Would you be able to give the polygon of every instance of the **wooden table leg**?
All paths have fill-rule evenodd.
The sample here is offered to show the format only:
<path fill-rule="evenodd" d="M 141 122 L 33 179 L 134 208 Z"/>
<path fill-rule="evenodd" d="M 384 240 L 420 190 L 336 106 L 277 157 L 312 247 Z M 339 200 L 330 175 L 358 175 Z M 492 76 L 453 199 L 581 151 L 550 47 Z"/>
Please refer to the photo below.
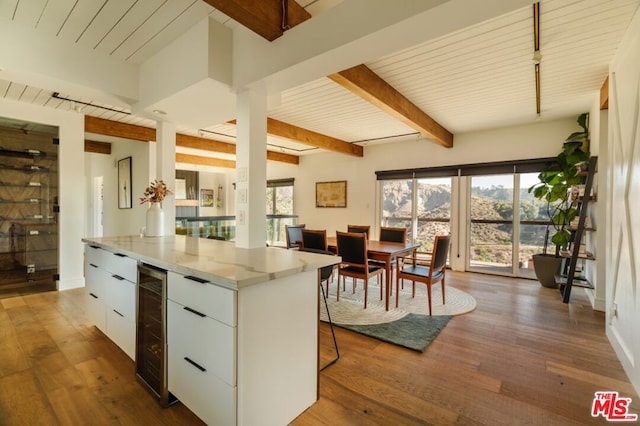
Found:
<path fill-rule="evenodd" d="M 389 257 L 385 259 L 385 308 L 387 312 L 389 309 L 390 287 L 391 277 L 391 261 L 390 257 Z"/>

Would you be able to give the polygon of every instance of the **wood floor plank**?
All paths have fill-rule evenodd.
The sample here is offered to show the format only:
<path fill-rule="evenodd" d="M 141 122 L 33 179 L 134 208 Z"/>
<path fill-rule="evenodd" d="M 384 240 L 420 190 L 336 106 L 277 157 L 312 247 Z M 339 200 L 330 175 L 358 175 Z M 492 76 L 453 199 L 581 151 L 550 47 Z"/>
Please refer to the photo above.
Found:
<path fill-rule="evenodd" d="M 45 393 L 44 393 L 39 384 L 39 381 L 34 371 L 29 370 L 25 370 L 14 374 L 0 378 L 0 417 L 3 425 L 57 425 L 61 424 L 55 415 Z"/>
<path fill-rule="evenodd" d="M 629 382 L 606 337 L 604 314 L 592 311 L 585 293 L 575 290 L 570 305 L 562 304 L 557 290 L 543 288 L 536 282 L 487 275 L 449 272 L 447 283 L 476 297 L 477 307 L 473 312 L 453 318 L 423 354 L 336 327 L 341 360 L 320 373 L 320 400 L 295 419 L 291 425 L 514 425 L 574 425 L 603 424 L 604 419 L 591 417 L 590 409 L 595 391 L 618 391 L 622 396 L 632 398 L 631 411 L 640 414 L 640 399 Z M 133 361 L 86 319 L 84 289 L 0 298 L 0 426 L 37 424 L 190 425 L 203 424 L 180 403 L 164 410 L 135 379 Z M 336 356 L 329 326 L 320 324 L 320 364 Z"/>

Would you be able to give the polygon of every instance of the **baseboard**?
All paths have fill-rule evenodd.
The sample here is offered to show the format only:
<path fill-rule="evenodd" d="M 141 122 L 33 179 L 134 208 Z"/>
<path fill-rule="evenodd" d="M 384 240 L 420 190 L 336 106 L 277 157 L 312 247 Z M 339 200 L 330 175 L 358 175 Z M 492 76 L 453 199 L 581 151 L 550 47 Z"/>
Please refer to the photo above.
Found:
<path fill-rule="evenodd" d="M 606 331 L 607 337 L 631 384 L 635 390 L 637 395 L 640 396 L 640 382 L 637 375 L 634 375 L 634 361 L 628 348 L 623 342 L 616 329 L 612 327 L 607 320 Z"/>
<path fill-rule="evenodd" d="M 69 290 L 71 289 L 84 287 L 85 285 L 84 277 L 80 277 L 80 278 L 69 279 L 59 280 L 58 283 L 58 291 Z"/>
<path fill-rule="evenodd" d="M 606 302 L 604 299 L 598 298 L 595 297 L 595 291 L 592 289 L 585 288 L 584 290 L 586 295 L 588 297 L 592 307 L 595 311 L 606 312 Z"/>

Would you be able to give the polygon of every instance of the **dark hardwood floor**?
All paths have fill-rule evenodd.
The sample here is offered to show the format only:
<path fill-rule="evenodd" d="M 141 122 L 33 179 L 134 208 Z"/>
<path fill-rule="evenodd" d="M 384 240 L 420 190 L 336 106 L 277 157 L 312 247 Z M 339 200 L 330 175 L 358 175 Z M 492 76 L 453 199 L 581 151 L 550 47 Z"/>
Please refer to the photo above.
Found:
<path fill-rule="evenodd" d="M 418 353 L 337 328 L 341 359 L 320 374 L 320 400 L 295 420 L 292 425 L 520 425 L 579 425 L 608 423 L 601 417 L 592 419 L 590 412 L 595 390 L 617 391 L 623 396 L 632 398 L 631 412 L 640 414 L 640 399 L 628 381 L 605 335 L 603 313 L 594 312 L 582 290 L 574 290 L 570 305 L 562 304 L 557 290 L 544 289 L 536 282 L 483 275 L 449 272 L 448 284 L 473 295 L 479 304 L 474 312 L 453 318 L 424 353 Z M 0 299 L 0 425 L 198 425 L 200 421 L 181 404 L 163 410 L 135 380 L 133 362 L 85 318 L 83 289 Z M 321 324 L 321 364 L 333 356 L 333 345 L 328 326 Z"/>

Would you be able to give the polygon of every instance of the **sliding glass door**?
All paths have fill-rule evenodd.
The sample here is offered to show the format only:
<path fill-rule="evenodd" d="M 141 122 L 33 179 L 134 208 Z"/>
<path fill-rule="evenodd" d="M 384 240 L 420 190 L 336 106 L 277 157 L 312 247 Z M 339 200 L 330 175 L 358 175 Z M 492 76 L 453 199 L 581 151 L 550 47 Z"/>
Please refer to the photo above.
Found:
<path fill-rule="evenodd" d="M 513 208 L 514 204 L 514 174 L 509 175 L 487 175 L 470 177 L 470 192 L 469 209 L 470 223 L 469 234 L 468 269 L 477 272 L 486 272 L 504 274 L 512 274 L 513 270 L 514 234 Z"/>
<path fill-rule="evenodd" d="M 534 278 L 532 259 L 532 255 L 543 251 L 547 221 L 544 202 L 537 201 L 527 189 L 537 181 L 537 173 L 509 174 L 473 176 L 470 177 L 468 258 L 468 270 L 473 271 Z M 517 212 L 514 216 L 514 206 L 518 206 Z"/>

